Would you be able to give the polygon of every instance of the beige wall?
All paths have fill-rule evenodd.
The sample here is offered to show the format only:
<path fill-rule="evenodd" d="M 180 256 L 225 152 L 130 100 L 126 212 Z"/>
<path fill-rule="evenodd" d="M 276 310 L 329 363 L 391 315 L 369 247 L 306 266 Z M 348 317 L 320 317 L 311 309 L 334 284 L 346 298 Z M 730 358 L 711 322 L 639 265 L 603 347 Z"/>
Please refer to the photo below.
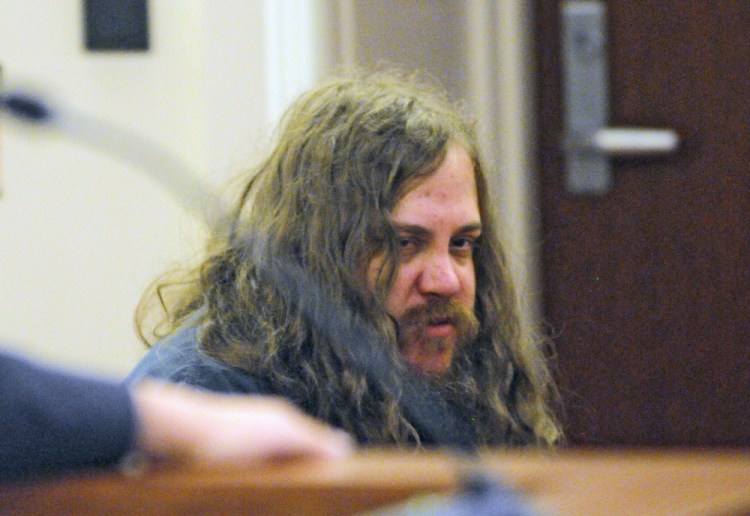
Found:
<path fill-rule="evenodd" d="M 144 351 L 132 329 L 132 311 L 145 286 L 168 265 L 194 253 L 200 246 L 195 236 L 199 227 L 166 193 L 140 171 L 92 149 L 46 134 L 32 134 L 5 120 L 2 129 L 2 196 L 0 200 L 0 339 L 4 348 L 13 348 L 48 362 L 119 377 L 129 370 Z M 25 87 L 48 94 L 56 103 L 100 117 L 146 136 L 180 157 L 185 164 L 208 181 L 219 183 L 247 163 L 267 132 L 263 7 L 262 1 L 158 0 L 150 2 L 151 51 L 144 53 L 86 53 L 82 48 L 82 2 L 70 0 L 4 0 L 0 5 L 0 58 L 6 87 Z"/>

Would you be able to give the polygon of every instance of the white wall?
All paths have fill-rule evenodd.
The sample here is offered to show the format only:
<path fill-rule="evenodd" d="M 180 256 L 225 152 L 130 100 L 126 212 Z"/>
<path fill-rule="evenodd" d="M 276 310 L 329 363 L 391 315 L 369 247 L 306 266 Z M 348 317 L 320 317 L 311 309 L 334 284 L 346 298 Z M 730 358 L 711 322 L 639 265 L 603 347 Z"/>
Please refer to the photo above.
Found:
<path fill-rule="evenodd" d="M 132 313 L 142 291 L 161 270 L 201 249 L 200 227 L 172 198 L 136 169 L 86 147 L 46 134 L 32 134 L 4 119 L 0 135 L 0 189 L 0 345 L 52 363 L 117 377 L 124 375 L 145 351 L 133 332 Z M 150 2 L 151 49 L 145 53 L 88 53 L 83 50 L 82 2 L 75 0 L 1 0 L 0 5 L 0 59 L 6 88 L 30 85 L 65 106 L 101 117 L 147 136 L 174 153 L 210 183 L 221 183 L 253 160 L 268 132 L 264 19 L 266 3 L 261 0 L 154 0 Z"/>

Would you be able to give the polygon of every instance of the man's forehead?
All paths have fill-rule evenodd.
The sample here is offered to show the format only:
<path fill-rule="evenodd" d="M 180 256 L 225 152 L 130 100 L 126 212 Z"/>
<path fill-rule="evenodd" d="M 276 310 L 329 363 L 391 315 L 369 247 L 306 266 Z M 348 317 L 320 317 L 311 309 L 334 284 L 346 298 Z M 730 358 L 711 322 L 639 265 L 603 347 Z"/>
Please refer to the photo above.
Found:
<path fill-rule="evenodd" d="M 480 223 L 481 221 L 474 163 L 463 149 L 453 145 L 447 152 L 444 160 L 432 174 L 422 178 L 411 187 L 395 205 L 391 213 L 394 222 L 401 224 L 426 225 L 430 223 L 446 223 L 456 227 Z"/>

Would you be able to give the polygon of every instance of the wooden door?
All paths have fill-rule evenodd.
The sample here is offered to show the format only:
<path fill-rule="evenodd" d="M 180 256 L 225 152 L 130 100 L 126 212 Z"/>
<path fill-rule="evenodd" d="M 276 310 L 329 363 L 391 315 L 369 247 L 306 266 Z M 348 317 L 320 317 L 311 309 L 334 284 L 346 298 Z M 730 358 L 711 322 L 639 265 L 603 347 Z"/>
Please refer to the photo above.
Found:
<path fill-rule="evenodd" d="M 543 311 L 553 333 L 558 355 L 558 374 L 566 408 L 566 428 L 571 445 L 750 445 L 750 1 L 707 2 L 703 0 L 612 0 L 607 3 L 612 125 L 674 128 L 683 140 L 677 155 L 658 159 L 614 160 L 614 189 L 603 196 L 574 196 L 565 192 L 563 176 L 560 51 L 560 1 L 534 0 L 538 73 L 539 175 L 542 208 L 543 264 Z"/>

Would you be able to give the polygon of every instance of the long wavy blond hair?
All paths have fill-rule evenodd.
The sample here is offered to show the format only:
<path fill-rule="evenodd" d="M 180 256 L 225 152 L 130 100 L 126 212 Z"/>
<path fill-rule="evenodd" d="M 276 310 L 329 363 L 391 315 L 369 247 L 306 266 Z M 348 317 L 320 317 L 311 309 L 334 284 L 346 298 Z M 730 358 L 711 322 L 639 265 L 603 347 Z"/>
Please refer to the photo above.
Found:
<path fill-rule="evenodd" d="M 330 333 L 323 332 L 263 269 L 270 263 L 289 263 L 304 271 L 314 285 L 324 287 L 326 299 L 351 311 L 379 337 L 394 374 L 409 374 L 398 352 L 395 323 L 385 310 L 386 295 L 398 269 L 399 253 L 390 213 L 403 194 L 440 165 L 449 143 L 459 145 L 469 153 L 474 165 L 483 233 L 474 255 L 476 278 L 476 314 L 481 324 L 477 340 L 459 351 L 442 383 L 449 398 L 471 416 L 480 445 L 552 445 L 562 436 L 551 406 L 556 398 L 544 348 L 520 322 L 515 294 L 489 203 L 486 180 L 472 127 L 440 88 L 421 80 L 392 72 L 333 79 L 301 96 L 284 115 L 274 150 L 246 179 L 229 226 L 212 234 L 205 259 L 196 268 L 164 277 L 144 295 L 137 313 L 137 326 L 147 344 L 186 323 L 198 325 L 200 346 L 205 353 L 264 380 L 279 394 L 292 400 L 314 415 L 354 434 L 362 442 L 373 444 L 421 442 L 413 424 L 400 406 L 400 393 L 373 382 L 346 347 L 331 343 Z M 385 256 L 385 263 L 374 287 L 367 288 L 365 269 L 376 254 Z"/>

